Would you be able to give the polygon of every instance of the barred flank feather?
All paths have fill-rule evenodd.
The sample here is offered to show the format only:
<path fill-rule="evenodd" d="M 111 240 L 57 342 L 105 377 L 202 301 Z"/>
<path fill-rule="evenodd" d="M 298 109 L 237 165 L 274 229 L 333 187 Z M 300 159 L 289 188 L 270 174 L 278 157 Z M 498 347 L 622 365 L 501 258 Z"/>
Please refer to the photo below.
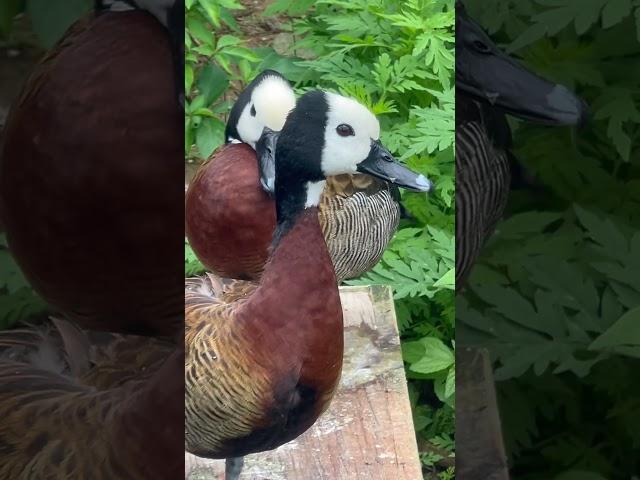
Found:
<path fill-rule="evenodd" d="M 356 277 L 369 270 L 378 262 L 397 228 L 400 220 L 400 205 L 394 198 L 390 185 L 368 176 L 340 175 L 329 179 L 320 206 L 319 217 L 326 243 L 336 271 L 336 276 L 339 281 Z"/>
<path fill-rule="evenodd" d="M 461 287 L 466 280 L 486 240 L 492 233 L 503 212 L 508 199 L 510 184 L 510 166 L 507 152 L 494 145 L 488 127 L 481 115 L 471 121 L 456 125 L 456 287 Z"/>

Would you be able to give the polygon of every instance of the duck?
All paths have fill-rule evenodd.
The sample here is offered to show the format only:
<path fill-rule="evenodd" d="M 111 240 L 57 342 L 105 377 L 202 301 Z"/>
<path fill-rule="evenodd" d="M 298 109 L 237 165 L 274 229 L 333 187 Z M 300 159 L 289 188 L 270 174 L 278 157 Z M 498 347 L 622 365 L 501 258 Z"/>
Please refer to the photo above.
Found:
<path fill-rule="evenodd" d="M 149 478 L 172 480 L 183 475 L 184 461 L 182 446 L 184 427 L 184 405 L 182 399 L 184 388 L 184 351 L 182 347 L 152 338 L 114 335 L 101 332 L 92 333 L 81 330 L 61 318 L 0 332 L 0 414 L 3 420 L 0 424 L 0 479 L 71 479 L 75 478 L 144 480 Z"/>
<path fill-rule="evenodd" d="M 257 76 L 239 96 L 228 117 L 225 136 L 226 143 L 209 158 L 197 171 L 187 190 L 185 201 L 185 228 L 187 239 L 195 254 L 207 269 L 222 277 L 249 280 L 259 279 L 268 257 L 268 250 L 276 223 L 276 211 L 274 199 L 274 158 L 279 131 L 296 101 L 294 92 L 286 78 L 276 71 L 268 70 Z M 392 178 L 382 180 L 371 175 L 346 173 L 329 177 L 320 201 L 319 212 L 321 225 L 336 272 L 338 281 L 356 277 L 369 270 L 378 262 L 398 227 L 403 210 L 400 203 L 400 193 Z"/>
<path fill-rule="evenodd" d="M 183 79 L 184 73 L 183 69 L 184 63 L 184 0 L 94 0 L 94 11 L 96 15 L 101 15 L 107 12 L 118 12 L 136 10 L 148 12 L 166 28 L 169 35 L 173 60 L 174 84 L 177 101 L 180 109 L 184 110 L 184 86 Z"/>
<path fill-rule="evenodd" d="M 274 161 L 275 173 L 274 189 L 276 224 L 269 256 L 259 281 L 223 280 L 212 274 L 185 283 L 185 449 L 199 457 L 227 459 L 227 480 L 237 478 L 242 456 L 276 448 L 305 432 L 327 408 L 335 392 L 340 377 L 343 357 L 343 319 L 336 275 L 321 226 L 318 211 L 327 177 L 340 174 L 368 174 L 389 182 L 392 177 L 399 187 L 426 193 L 431 186 L 426 178 L 399 164 L 379 140 L 380 126 L 375 116 L 365 107 L 353 99 L 314 89 L 302 95 L 288 116 L 277 139 Z"/>
<path fill-rule="evenodd" d="M 170 37 L 161 23 L 143 10 L 89 14 L 76 22 L 34 68 L 10 112 L 0 150 L 0 213 L 9 249 L 28 281 L 53 311 L 87 329 L 173 338 L 183 330 L 183 247 L 184 237 L 183 184 L 178 180 L 184 173 L 183 138 L 183 111 L 176 108 Z"/>
<path fill-rule="evenodd" d="M 550 126 L 565 126 L 582 125 L 588 116 L 588 105 L 564 86 L 544 79 L 501 51 L 484 31 L 469 15 L 461 2 L 456 2 L 456 240 L 456 291 L 462 291 L 483 246 L 494 231 L 507 203 L 514 173 L 520 173 L 518 161 L 510 150 L 512 143 L 511 131 L 507 121 L 508 115 L 533 123 Z"/>

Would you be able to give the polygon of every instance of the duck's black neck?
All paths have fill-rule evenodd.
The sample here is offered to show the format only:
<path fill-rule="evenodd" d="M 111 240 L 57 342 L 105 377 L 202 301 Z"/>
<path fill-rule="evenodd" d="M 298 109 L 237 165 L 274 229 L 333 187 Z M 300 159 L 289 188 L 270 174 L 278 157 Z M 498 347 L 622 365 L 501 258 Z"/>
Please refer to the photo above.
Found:
<path fill-rule="evenodd" d="M 275 196 L 276 202 L 277 224 L 272 243 L 272 247 L 275 248 L 281 239 L 295 224 L 301 213 L 307 208 L 318 205 L 320 194 L 324 186 L 324 179 L 320 180 L 313 180 L 301 181 L 299 176 L 297 176 L 295 171 L 286 170 L 284 173 L 278 171 L 275 184 Z"/>

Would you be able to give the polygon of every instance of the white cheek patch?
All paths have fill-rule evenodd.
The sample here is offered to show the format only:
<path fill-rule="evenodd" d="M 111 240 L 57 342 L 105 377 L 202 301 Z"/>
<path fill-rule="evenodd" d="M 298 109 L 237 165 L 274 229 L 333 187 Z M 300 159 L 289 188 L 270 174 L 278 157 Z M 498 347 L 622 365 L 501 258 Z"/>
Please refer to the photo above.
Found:
<path fill-rule="evenodd" d="M 357 164 L 364 160 L 368 155 L 371 145 L 371 140 L 354 137 L 341 137 L 336 133 L 335 128 L 328 127 L 325 133 L 325 142 L 322 153 L 322 170 L 325 175 L 336 175 L 344 173 L 355 173 L 357 170 Z"/>
<path fill-rule="evenodd" d="M 379 138 L 380 129 L 378 120 L 369 110 L 355 100 L 331 93 L 326 93 L 328 108 L 322 156 L 322 170 L 325 175 L 335 175 L 343 173 L 355 173 L 359 163 L 366 159 L 371 149 L 371 142 Z M 341 124 L 348 124 L 354 129 L 355 135 L 345 137 L 339 136 L 335 129 Z"/>
<path fill-rule="evenodd" d="M 294 93 L 289 84 L 282 77 L 268 76 L 252 91 L 251 100 L 244 108 L 239 118 L 236 128 L 240 139 L 254 148 L 262 133 L 265 126 L 275 131 L 281 130 L 289 113 L 295 106 L 296 101 Z M 252 106 L 256 115 L 251 115 Z"/>
<path fill-rule="evenodd" d="M 293 90 L 287 81 L 281 77 L 271 76 L 266 76 L 258 86 L 252 91 L 252 102 L 257 113 L 258 122 L 274 131 L 280 131 L 284 125 L 289 112 L 295 107 L 296 99 Z"/>
<path fill-rule="evenodd" d="M 255 145 L 262 133 L 264 126 L 254 117 L 250 115 L 252 103 L 247 103 L 244 108 L 239 118 L 236 128 L 240 138 L 243 142 L 249 144 L 255 149 Z"/>

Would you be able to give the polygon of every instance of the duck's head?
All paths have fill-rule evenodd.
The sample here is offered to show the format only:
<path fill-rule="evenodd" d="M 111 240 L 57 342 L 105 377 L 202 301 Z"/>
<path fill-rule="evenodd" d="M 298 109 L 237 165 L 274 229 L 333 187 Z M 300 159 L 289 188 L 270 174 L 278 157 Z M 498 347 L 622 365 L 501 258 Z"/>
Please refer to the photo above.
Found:
<path fill-rule="evenodd" d="M 263 189 L 273 195 L 275 176 L 275 148 L 279 131 L 282 127 L 289 112 L 294 108 L 296 101 L 295 95 L 291 86 L 287 79 L 277 72 L 272 70 L 265 70 L 252 81 L 239 96 L 230 113 L 225 132 L 225 142 L 230 143 L 247 143 L 256 151 L 260 173 L 260 179 Z"/>
<path fill-rule="evenodd" d="M 428 192 L 432 186 L 425 176 L 414 172 L 400 164 L 379 140 L 380 128 L 378 120 L 366 107 L 354 100 L 337 94 L 320 91 L 311 91 L 302 96 L 287 118 L 278 138 L 276 153 L 276 201 L 280 200 L 290 194 L 304 194 L 306 206 L 317 205 L 326 177 L 342 174 L 354 174 L 365 173 L 413 191 Z"/>
<path fill-rule="evenodd" d="M 588 110 L 587 105 L 564 86 L 551 82 L 533 73 L 499 49 L 478 24 L 469 17 L 460 1 L 456 3 L 456 87 L 458 91 L 479 101 L 491 104 L 518 118 L 543 124 L 554 125 L 574 125 L 584 123 Z"/>
<path fill-rule="evenodd" d="M 225 142 L 230 143 L 248 143 L 254 150 L 265 129 L 278 132 L 283 127 L 288 113 L 295 107 L 296 99 L 292 88 L 287 79 L 277 72 L 272 70 L 265 70 L 260 74 L 242 91 L 230 112 L 225 132 Z"/>

